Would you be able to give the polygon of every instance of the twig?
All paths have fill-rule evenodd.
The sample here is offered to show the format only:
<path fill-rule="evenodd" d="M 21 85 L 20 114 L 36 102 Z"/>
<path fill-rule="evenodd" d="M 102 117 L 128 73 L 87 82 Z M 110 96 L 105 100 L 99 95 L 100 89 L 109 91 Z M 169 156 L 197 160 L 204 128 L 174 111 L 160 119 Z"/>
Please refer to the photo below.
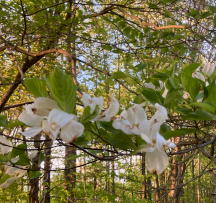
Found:
<path fill-rule="evenodd" d="M 187 29 L 189 28 L 188 26 L 180 25 L 172 25 L 162 26 L 158 27 L 156 24 L 152 23 L 143 23 L 140 18 L 129 14 L 125 11 L 122 9 L 118 7 L 115 8 L 127 16 L 138 21 L 143 27 L 152 26 L 154 26 L 156 30 L 166 29 L 173 28 L 183 29 Z"/>
<path fill-rule="evenodd" d="M 24 74 L 22 70 L 22 69 L 19 64 L 15 57 L 11 54 L 9 55 L 12 60 L 14 60 L 17 66 L 21 76 L 21 80 L 22 82 L 24 78 Z"/>

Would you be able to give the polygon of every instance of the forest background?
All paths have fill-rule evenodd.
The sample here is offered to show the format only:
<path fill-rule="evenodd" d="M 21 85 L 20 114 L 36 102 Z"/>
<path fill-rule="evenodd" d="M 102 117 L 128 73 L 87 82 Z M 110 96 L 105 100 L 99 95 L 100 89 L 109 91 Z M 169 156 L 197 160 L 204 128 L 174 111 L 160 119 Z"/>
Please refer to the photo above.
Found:
<path fill-rule="evenodd" d="M 12 142 L 14 157 L 18 155 L 20 159 L 19 165 L 31 165 L 25 176 L 16 181 L 8 188 L 0 189 L 0 202 L 41 202 L 45 203 L 54 202 L 188 202 L 215 202 L 216 188 L 215 165 L 216 159 L 215 155 L 216 85 L 216 70 L 210 74 L 202 69 L 206 65 L 214 65 L 216 57 L 216 10 L 215 1 L 207 0 L 139 0 L 100 1 L 66 0 L 0 0 L 0 7 L 0 134 Z M 169 157 L 169 164 L 166 170 L 160 175 L 150 173 L 146 170 L 145 153 L 135 151 L 144 141 L 138 136 L 121 133 L 112 127 L 112 122 L 92 122 L 88 120 L 85 124 L 85 132 L 74 142 L 65 144 L 60 138 L 53 142 L 50 137 L 40 134 L 32 138 L 27 138 L 21 134 L 27 126 L 17 120 L 25 104 L 33 103 L 35 97 L 44 96 L 43 88 L 47 89 L 43 83 L 53 70 L 62 70 L 72 78 L 76 86 L 76 111 L 78 115 L 83 114 L 82 94 L 87 93 L 95 97 L 103 96 L 105 102 L 104 110 L 110 106 L 111 96 L 115 95 L 120 104 L 120 109 L 131 107 L 130 102 L 139 104 L 146 102 L 145 109 L 149 108 L 148 117 L 152 116 L 155 111 L 150 104 L 158 103 L 166 108 L 168 112 L 168 117 L 160 130 L 165 139 L 170 139 L 178 146 L 172 150 L 165 150 Z M 8 157 L 1 154 L 0 159 L 1 164 L 0 185 L 8 178 L 3 166 L 8 161 Z M 30 161 L 24 155 L 32 145 L 38 149 L 37 157 Z M 65 78 L 60 78 L 60 74 L 55 77 L 56 92 L 63 92 L 69 95 L 61 84 Z M 200 73 L 204 78 L 200 79 Z"/>

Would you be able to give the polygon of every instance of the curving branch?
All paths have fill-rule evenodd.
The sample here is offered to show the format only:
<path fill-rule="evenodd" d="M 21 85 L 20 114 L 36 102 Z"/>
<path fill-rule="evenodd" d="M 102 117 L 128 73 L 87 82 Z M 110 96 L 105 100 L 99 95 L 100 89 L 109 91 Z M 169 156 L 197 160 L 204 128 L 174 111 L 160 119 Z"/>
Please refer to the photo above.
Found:
<path fill-rule="evenodd" d="M 184 29 L 188 29 L 189 27 L 190 26 L 180 25 L 172 25 L 162 26 L 158 27 L 156 24 L 152 23 L 146 23 L 142 22 L 140 18 L 139 17 L 128 14 L 127 12 L 122 9 L 118 7 L 116 7 L 117 10 L 129 17 L 133 19 L 138 21 L 143 27 L 154 26 L 156 30 L 166 29 L 173 28 Z"/>

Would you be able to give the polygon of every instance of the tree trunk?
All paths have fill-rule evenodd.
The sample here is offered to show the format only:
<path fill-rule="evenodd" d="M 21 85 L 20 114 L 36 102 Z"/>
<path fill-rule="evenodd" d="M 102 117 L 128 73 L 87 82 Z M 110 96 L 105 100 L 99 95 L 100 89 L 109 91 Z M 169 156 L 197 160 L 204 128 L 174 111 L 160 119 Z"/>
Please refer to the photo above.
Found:
<path fill-rule="evenodd" d="M 141 166 L 142 168 L 142 174 L 143 178 L 142 187 L 141 199 L 144 200 L 145 197 L 146 199 L 146 190 L 145 175 L 145 154 L 142 154 L 141 158 L 142 160 Z"/>
<path fill-rule="evenodd" d="M 29 197 L 29 203 L 39 203 L 38 197 L 39 187 L 39 178 L 34 178 L 29 181 L 30 188 Z M 33 159 L 34 164 L 32 168 L 33 169 L 37 169 L 35 170 L 39 169 L 39 165 L 38 167 L 39 161 L 39 156 L 38 156 Z M 34 137 L 34 141 L 39 141 L 41 136 L 41 134 L 39 134 Z M 39 149 L 40 147 L 40 142 L 34 142 L 34 147 Z"/>
<path fill-rule="evenodd" d="M 76 174 L 76 168 L 72 168 L 76 166 L 76 158 L 75 160 L 71 160 L 65 161 L 65 168 L 68 168 L 64 171 L 65 183 L 65 188 L 68 192 L 69 196 L 66 198 L 69 199 L 65 202 L 71 203 L 70 199 L 75 198 L 76 198 L 75 193 Z M 65 147 L 65 159 L 70 157 L 70 155 L 76 155 L 76 149 L 73 147 L 68 145 L 68 146 Z"/>
<path fill-rule="evenodd" d="M 50 203 L 50 177 L 51 161 L 51 151 L 52 141 L 46 141 L 51 139 L 50 138 L 50 137 L 46 135 L 45 146 L 45 155 L 46 157 L 44 161 L 44 184 L 43 182 L 44 188 L 44 199 L 43 203 Z"/>
<path fill-rule="evenodd" d="M 160 190 L 157 188 L 159 188 L 158 175 L 156 175 L 154 179 L 154 187 L 156 188 L 155 195 L 155 202 L 159 202 L 160 200 Z"/>

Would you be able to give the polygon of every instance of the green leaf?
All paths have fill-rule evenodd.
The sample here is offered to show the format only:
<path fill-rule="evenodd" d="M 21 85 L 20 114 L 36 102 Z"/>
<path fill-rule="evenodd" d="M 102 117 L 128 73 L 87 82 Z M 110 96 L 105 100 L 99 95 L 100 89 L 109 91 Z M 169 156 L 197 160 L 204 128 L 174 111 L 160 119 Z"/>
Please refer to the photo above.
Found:
<path fill-rule="evenodd" d="M 117 133 L 119 134 L 114 134 L 108 139 L 107 140 L 109 143 L 115 147 L 117 147 L 117 148 L 125 150 L 130 149 L 134 149 L 136 147 L 135 144 L 134 144 L 132 139 L 131 136 L 127 135 L 123 133 Z"/>
<path fill-rule="evenodd" d="M 44 153 L 40 152 L 39 157 L 39 163 L 41 163 L 45 160 L 46 156 L 45 157 Z"/>
<path fill-rule="evenodd" d="M 77 155 L 70 154 L 70 156 L 69 157 L 65 159 L 65 161 L 72 160 L 74 160 L 84 155 L 81 155 L 83 154 Z M 95 151 L 95 150 L 94 149 L 94 151 Z"/>
<path fill-rule="evenodd" d="M 108 122 L 102 121 L 100 121 L 98 122 L 100 126 L 104 128 L 106 130 L 114 134 L 118 134 L 120 132 L 114 128 L 113 129 L 112 122 L 113 121 Z"/>
<path fill-rule="evenodd" d="M 23 153 L 19 155 L 19 160 L 14 164 L 24 166 L 30 165 L 30 159 L 28 157 L 27 153 Z"/>
<path fill-rule="evenodd" d="M 121 71 L 117 71 L 117 72 L 112 73 L 112 78 L 115 79 L 123 79 L 128 77 L 125 73 Z"/>
<path fill-rule="evenodd" d="M 201 15 L 201 19 L 207 18 L 207 17 L 212 15 L 212 13 L 208 11 L 209 12 L 203 12 Z"/>
<path fill-rule="evenodd" d="M 170 89 L 167 94 L 164 102 L 164 105 L 174 102 L 176 102 L 178 100 L 182 99 L 182 97 L 178 90 L 174 89 Z"/>
<path fill-rule="evenodd" d="M 134 67 L 138 68 L 137 69 L 137 71 L 140 71 L 146 68 L 146 63 L 142 62 Z"/>
<path fill-rule="evenodd" d="M 216 93 L 215 95 L 216 90 L 216 86 L 215 81 L 212 81 L 206 89 L 207 89 L 207 95 L 208 95 L 206 100 L 204 101 L 208 100 L 206 101 L 212 101 L 215 106 L 216 104 Z"/>
<path fill-rule="evenodd" d="M 181 78 L 182 84 L 186 92 L 187 91 L 189 93 L 193 100 L 195 100 L 198 93 L 199 93 L 200 89 L 200 85 L 198 79 L 196 79 L 191 76 L 189 76 L 185 74 L 181 74 Z"/>
<path fill-rule="evenodd" d="M 166 140 L 171 138 L 173 137 L 177 137 L 189 134 L 200 131 L 197 129 L 186 128 L 182 128 L 180 129 L 176 129 L 172 131 L 169 131 L 163 134 L 163 136 Z"/>
<path fill-rule="evenodd" d="M 13 128 L 19 126 L 25 126 L 27 125 L 22 122 L 17 120 L 10 120 L 8 126 L 9 128 Z"/>
<path fill-rule="evenodd" d="M 97 105 L 93 113 L 92 114 L 90 113 L 91 109 L 90 106 L 87 106 L 84 110 L 83 115 L 80 117 L 79 122 L 83 124 L 93 119 L 99 114 L 99 110 L 100 110 L 98 105 Z"/>
<path fill-rule="evenodd" d="M 216 120 L 216 116 L 213 115 L 205 111 L 201 110 L 187 114 L 184 118 L 183 116 L 182 120 L 198 120 L 196 121 L 203 120 Z"/>
<path fill-rule="evenodd" d="M 112 50 L 112 46 L 108 45 L 101 45 L 101 48 L 105 50 L 111 51 Z"/>
<path fill-rule="evenodd" d="M 182 73 L 187 75 L 190 76 L 191 76 L 194 71 L 200 66 L 200 63 L 193 63 L 187 66 L 181 71 Z"/>
<path fill-rule="evenodd" d="M 179 81 L 175 78 L 169 77 L 166 81 L 165 83 L 166 87 L 168 90 L 175 89 L 179 89 L 180 87 Z"/>
<path fill-rule="evenodd" d="M 48 77 L 46 81 L 49 89 L 53 98 L 65 112 L 70 113 L 72 113 L 74 109 L 75 105 L 76 93 L 76 87 L 73 81 L 72 76 L 67 75 L 67 74 L 58 68 L 56 68 Z"/>
<path fill-rule="evenodd" d="M 152 75 L 152 78 L 157 78 L 163 81 L 165 81 L 168 77 L 169 79 L 169 75 L 165 73 L 156 73 Z"/>
<path fill-rule="evenodd" d="M 115 50 L 112 50 L 113 53 L 118 53 L 116 54 L 120 53 L 123 53 L 123 51 L 119 49 Z"/>
<path fill-rule="evenodd" d="M 12 149 L 11 158 L 13 158 L 26 152 L 27 148 L 27 145 L 25 144 L 21 144 L 17 146 L 15 146 L 17 147 Z"/>
<path fill-rule="evenodd" d="M 6 157 L 2 154 L 0 154 L 0 162 L 7 162 L 8 161 L 7 157 Z"/>
<path fill-rule="evenodd" d="M 209 9 L 212 13 L 216 13 L 216 6 L 209 6 Z"/>
<path fill-rule="evenodd" d="M 187 108 L 185 107 L 186 108 L 177 109 L 176 112 L 179 113 L 185 114 L 192 113 L 192 109 Z"/>
<path fill-rule="evenodd" d="M 199 11 L 194 9 L 191 9 L 190 15 L 193 17 L 196 17 L 199 13 Z"/>
<path fill-rule="evenodd" d="M 24 83 L 29 92 L 35 97 L 47 97 L 46 82 L 43 80 L 38 79 L 38 78 L 35 77 L 31 79 L 26 79 L 25 78 Z"/>
<path fill-rule="evenodd" d="M 30 180 L 36 178 L 40 177 L 42 174 L 40 171 L 31 171 L 31 169 L 29 172 L 29 176 Z"/>
<path fill-rule="evenodd" d="M 216 14 L 213 19 L 213 24 L 215 28 L 216 26 Z"/>
<path fill-rule="evenodd" d="M 0 126 L 4 127 L 8 127 L 7 115 L 0 115 Z"/>
<path fill-rule="evenodd" d="M 164 101 L 164 98 L 156 91 L 152 89 L 148 88 L 142 88 L 142 89 L 141 91 L 144 96 L 147 100 L 153 104 L 157 103 L 163 105 Z"/>
<path fill-rule="evenodd" d="M 194 102 L 189 104 L 192 106 L 194 106 L 203 108 L 203 110 L 207 111 L 213 114 L 214 114 L 216 109 L 215 108 L 215 107 L 212 103 L 208 102 Z"/>

